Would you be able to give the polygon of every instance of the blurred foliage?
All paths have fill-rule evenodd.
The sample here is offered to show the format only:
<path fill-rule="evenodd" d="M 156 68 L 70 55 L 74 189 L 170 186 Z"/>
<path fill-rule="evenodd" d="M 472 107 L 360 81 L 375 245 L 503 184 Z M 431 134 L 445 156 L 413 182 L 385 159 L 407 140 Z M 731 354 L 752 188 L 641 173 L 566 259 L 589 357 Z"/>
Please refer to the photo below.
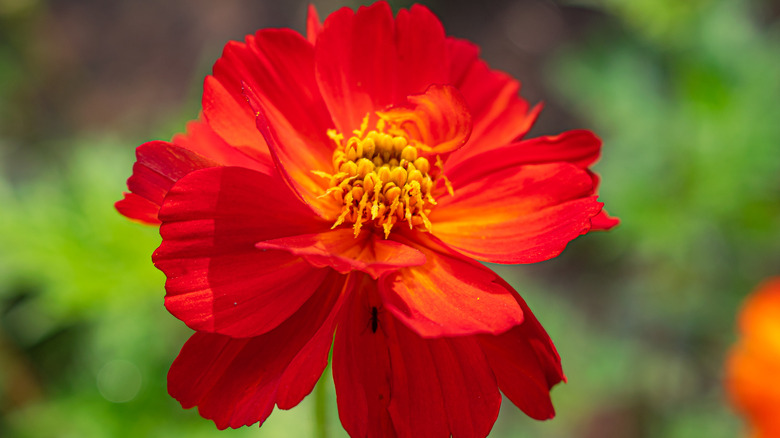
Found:
<path fill-rule="evenodd" d="M 516 286 L 557 343 L 570 382 L 552 391 L 559 417 L 549 422 L 532 422 L 507 401 L 492 436 L 543 437 L 734 437 L 741 428 L 723 401 L 720 380 L 722 357 L 732 340 L 734 312 L 741 299 L 759 280 L 777 273 L 780 265 L 780 131 L 778 101 L 780 94 L 780 31 L 764 12 L 769 4 L 727 0 L 663 1 L 580 0 L 568 3 L 597 12 L 598 18 L 548 66 L 549 88 L 559 93 L 557 101 L 604 139 L 603 159 L 596 167 L 602 178 L 601 198 L 622 223 L 617 229 L 576 240 L 558 259 L 528 267 L 493 266 Z M 155 229 L 126 221 L 113 208 L 132 166 L 131 140 L 115 134 L 51 140 L 41 149 L 55 152 L 27 178 L 19 178 L 15 154 L 27 146 L 9 130 L 0 134 L 0 160 L 6 173 L 0 179 L 0 437 L 137 436 L 306 436 L 312 432 L 315 414 L 311 396 L 292 412 L 275 412 L 263 427 L 221 432 L 167 395 L 165 377 L 169 366 L 190 331 L 163 309 L 164 279 L 149 259 L 160 238 Z M 5 25 L 0 42 L 0 117 L 7 125 L 17 110 L 6 97 L 31 86 L 22 65 L 21 38 Z M 0 23 L 11 23 L 9 16 L 43 7 L 40 2 L 0 1 Z M 343 436 L 333 401 L 327 413 L 331 436 Z M 329 401 L 336 399 L 328 377 L 322 387 Z M 15 4 L 35 5 L 13 10 Z"/>
<path fill-rule="evenodd" d="M 687 2 L 648 1 L 624 2 L 598 2 L 619 19 L 595 30 L 589 38 L 566 49 L 550 69 L 550 83 L 604 141 L 603 159 L 596 167 L 602 178 L 601 198 L 623 224 L 608 234 L 577 241 L 558 263 L 569 264 L 569 278 L 556 282 L 563 291 L 593 319 L 582 327 L 604 331 L 595 338 L 571 342 L 571 315 L 564 311 L 566 327 L 554 334 L 572 382 L 558 391 L 567 395 L 560 405 L 593 403 L 600 408 L 584 413 L 591 420 L 620 411 L 620 422 L 632 417 L 623 434 L 588 436 L 712 437 L 737 435 L 738 424 L 724 404 L 720 380 L 723 355 L 732 339 L 734 311 L 743 296 L 764 278 L 777 273 L 780 262 L 780 127 L 777 100 L 780 95 L 780 36 L 777 24 L 757 21 L 763 4 L 723 0 Z M 581 379 L 594 386 L 578 396 L 571 394 Z M 556 311 L 543 313 L 547 327 L 554 327 Z M 598 364 L 577 363 L 584 356 Z M 573 428 L 562 436 L 576 436 Z"/>

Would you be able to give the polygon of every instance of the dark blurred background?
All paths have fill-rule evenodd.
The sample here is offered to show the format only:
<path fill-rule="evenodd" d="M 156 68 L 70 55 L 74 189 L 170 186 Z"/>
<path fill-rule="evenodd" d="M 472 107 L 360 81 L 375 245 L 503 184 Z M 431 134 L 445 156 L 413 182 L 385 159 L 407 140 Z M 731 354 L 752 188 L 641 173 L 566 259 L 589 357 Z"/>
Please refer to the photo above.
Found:
<path fill-rule="evenodd" d="M 545 108 L 532 135 L 554 134 L 572 128 L 590 128 L 604 139 L 603 159 L 595 168 L 602 176 L 601 200 L 624 222 L 611 232 L 589 235 L 572 242 L 561 257 L 537 265 L 493 267 L 523 294 L 558 346 L 570 382 L 552 390 L 558 416 L 548 423 L 529 420 L 507 401 L 491 437 L 638 438 L 735 437 L 743 433 L 740 421 L 729 409 L 721 389 L 722 360 L 733 339 L 734 315 L 743 297 L 763 278 L 780 273 L 780 33 L 778 3 L 756 0 L 507 0 L 485 1 L 422 1 L 440 17 L 448 34 L 477 42 L 490 66 L 509 72 L 523 83 L 522 95 L 533 103 L 544 100 Z M 226 42 L 267 26 L 304 29 L 307 2 L 243 0 L 100 1 L 96 0 L 0 0 L 0 437 L 309 436 L 314 429 L 314 407 L 310 397 L 292 412 L 275 412 L 263 427 L 221 432 L 193 410 L 184 411 L 166 392 L 166 370 L 190 332 L 163 309 L 164 279 L 149 260 L 159 240 L 155 229 L 131 223 L 112 210 L 132 169 L 134 147 L 150 139 L 168 139 L 198 114 L 202 81 Z M 331 384 L 323 386 L 330 395 L 329 426 L 333 436 L 342 436 Z M 314 0 L 322 18 L 340 6 L 358 6 L 356 1 Z M 413 2 L 392 1 L 395 10 Z"/>

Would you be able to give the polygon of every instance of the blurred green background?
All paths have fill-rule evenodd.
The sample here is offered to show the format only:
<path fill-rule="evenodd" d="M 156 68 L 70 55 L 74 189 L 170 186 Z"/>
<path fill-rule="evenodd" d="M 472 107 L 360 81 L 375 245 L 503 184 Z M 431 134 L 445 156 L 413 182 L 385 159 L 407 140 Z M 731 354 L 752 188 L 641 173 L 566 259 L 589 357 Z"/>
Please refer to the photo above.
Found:
<path fill-rule="evenodd" d="M 532 135 L 551 134 L 574 128 L 591 128 L 604 139 L 603 159 L 595 168 L 602 176 L 601 198 L 623 224 L 609 233 L 595 233 L 572 242 L 562 256 L 535 266 L 492 266 L 521 292 L 558 346 L 569 382 L 552 390 L 558 416 L 548 423 L 529 420 L 507 400 L 491 436 L 544 438 L 731 437 L 742 435 L 742 424 L 727 406 L 721 386 L 723 358 L 734 339 L 734 314 L 744 296 L 761 280 L 780 271 L 780 5 L 766 1 L 710 0 L 451 1 L 424 1 L 443 21 L 448 34 L 477 42 L 492 67 L 508 71 L 524 83 L 522 94 L 532 102 L 545 101 L 545 109 Z M 198 114 L 201 82 L 226 41 L 268 26 L 304 29 L 306 2 L 176 0 L 157 2 L 150 0 L 0 0 L 0 437 L 307 436 L 313 434 L 315 418 L 312 396 L 292 411 L 276 411 L 263 427 L 220 432 L 194 410 L 184 411 L 166 392 L 166 371 L 190 331 L 163 309 L 164 276 L 151 265 L 150 255 L 159 242 L 156 230 L 127 221 L 112 209 L 131 171 L 135 146 L 151 139 L 168 139 Z M 332 436 L 341 436 L 330 375 L 321 387 L 329 401 L 328 422 Z M 341 5 L 356 6 L 359 2 L 313 1 L 323 17 Z M 395 8 L 412 4 L 396 0 Z"/>

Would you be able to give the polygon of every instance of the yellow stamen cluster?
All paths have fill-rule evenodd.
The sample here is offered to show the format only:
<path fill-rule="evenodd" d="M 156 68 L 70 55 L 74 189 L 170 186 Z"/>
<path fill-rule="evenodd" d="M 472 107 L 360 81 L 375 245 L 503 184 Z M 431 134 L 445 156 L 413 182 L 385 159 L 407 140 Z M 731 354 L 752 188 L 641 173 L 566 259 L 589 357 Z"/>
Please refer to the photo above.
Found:
<path fill-rule="evenodd" d="M 344 135 L 330 129 L 328 135 L 337 145 L 332 158 L 335 174 L 317 171 L 313 173 L 329 180 L 329 187 L 321 197 L 330 196 L 342 205 L 342 210 L 332 228 L 347 222 L 352 223 L 356 237 L 365 223 L 370 222 L 382 227 L 386 238 L 395 224 L 405 220 L 410 229 L 432 230 L 428 215 L 436 202 L 432 193 L 436 180 L 430 175 L 431 165 L 428 159 L 418 156 L 418 148 L 409 142 L 405 135 L 388 135 L 385 121 L 380 119 L 376 129 L 367 132 L 368 116 L 366 116 L 360 129 L 353 131 L 354 135 L 344 142 Z"/>

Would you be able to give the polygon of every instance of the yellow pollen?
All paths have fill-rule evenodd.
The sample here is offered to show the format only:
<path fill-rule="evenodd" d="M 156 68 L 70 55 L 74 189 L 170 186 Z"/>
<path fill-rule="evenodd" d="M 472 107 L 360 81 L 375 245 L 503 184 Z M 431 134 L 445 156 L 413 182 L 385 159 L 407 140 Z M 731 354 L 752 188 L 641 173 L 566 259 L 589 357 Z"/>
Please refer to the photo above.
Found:
<path fill-rule="evenodd" d="M 333 173 L 314 171 L 312 172 L 328 181 L 328 188 L 320 197 L 330 197 L 340 206 L 341 211 L 332 228 L 352 222 L 355 236 L 359 234 L 361 227 L 371 225 L 381 228 L 386 239 L 396 223 L 407 222 L 409 228 L 431 232 L 431 223 L 428 216 L 436 204 L 434 190 L 440 178 L 445 186 L 438 191 L 452 193 L 452 187 L 442 173 L 442 163 L 438 155 L 433 167 L 426 157 L 421 156 L 418 143 L 407 138 L 405 133 L 380 118 L 374 130 L 368 130 L 369 115 L 366 115 L 359 129 L 354 130 L 349 138 L 334 130 L 328 130 L 327 134 L 337 145 L 332 157 Z"/>

